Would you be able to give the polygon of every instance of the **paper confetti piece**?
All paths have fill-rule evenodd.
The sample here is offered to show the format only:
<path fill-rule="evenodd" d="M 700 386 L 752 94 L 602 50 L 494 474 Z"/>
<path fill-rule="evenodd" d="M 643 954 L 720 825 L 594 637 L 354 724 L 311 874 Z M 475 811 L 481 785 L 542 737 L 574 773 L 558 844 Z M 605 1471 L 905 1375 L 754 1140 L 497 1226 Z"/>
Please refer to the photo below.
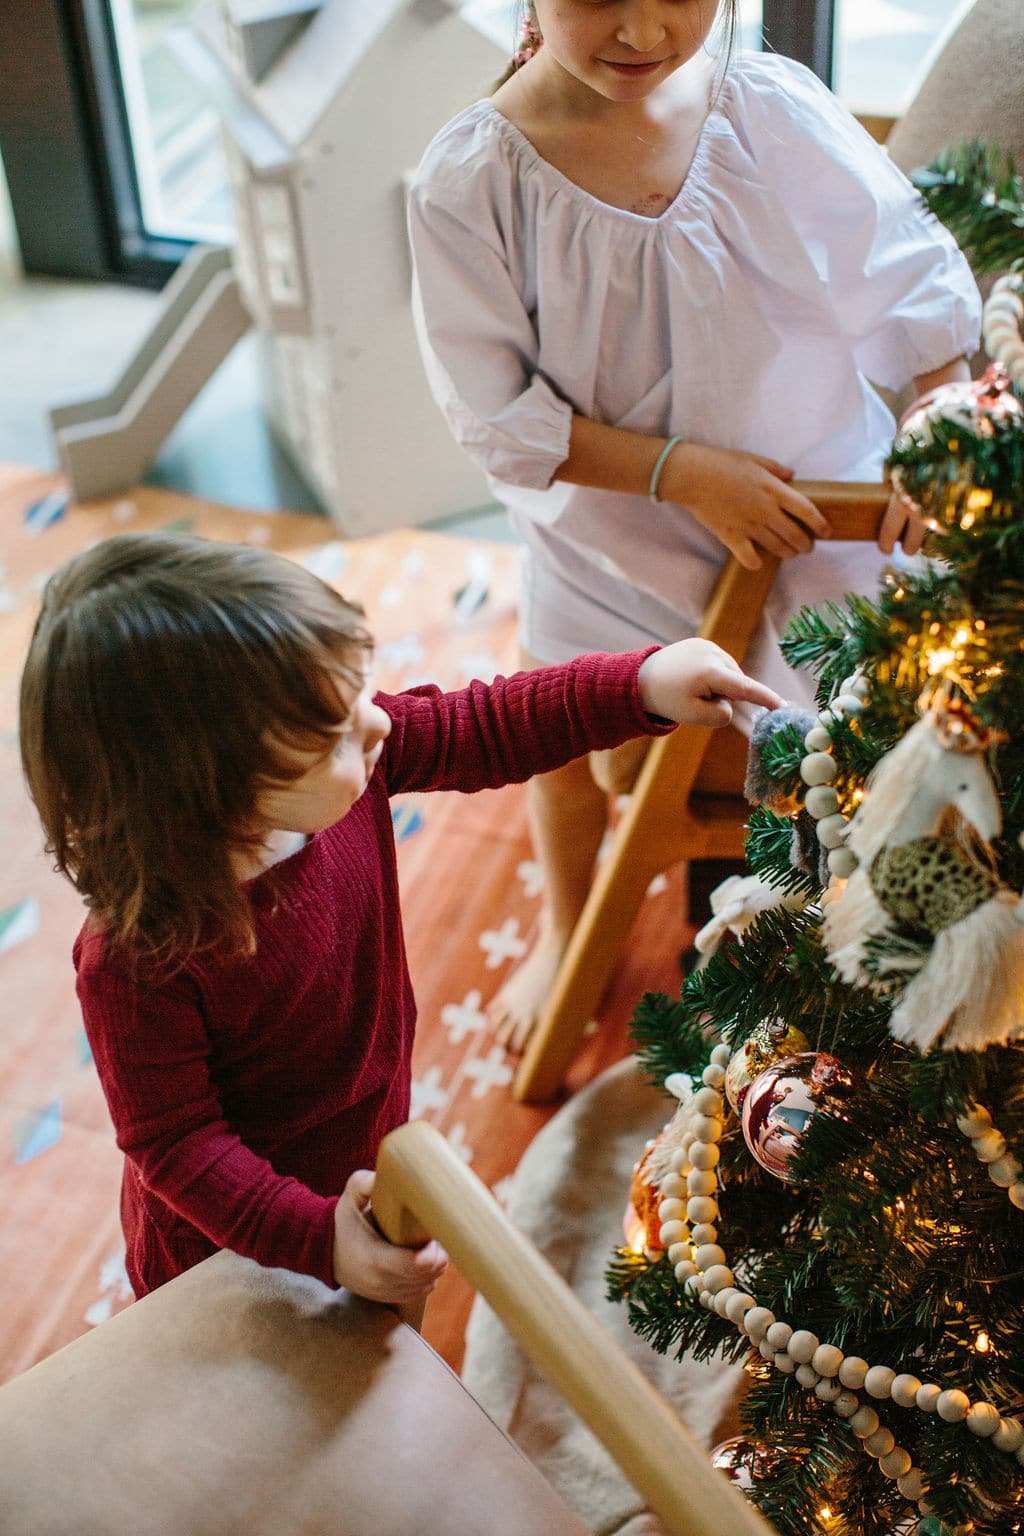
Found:
<path fill-rule="evenodd" d="M 68 509 L 70 497 L 66 490 L 53 492 L 41 499 L 32 503 L 25 511 L 24 518 L 27 530 L 32 534 L 37 535 L 62 518 Z"/>
<path fill-rule="evenodd" d="M 406 805 L 393 805 L 391 809 L 392 819 L 396 841 L 400 843 L 413 835 L 423 827 L 423 819 L 421 814 L 414 806 Z"/>
<path fill-rule="evenodd" d="M 37 898 L 30 897 L 0 912 L 0 952 L 10 949 L 15 945 L 34 936 L 39 930 L 39 906 Z"/>
<path fill-rule="evenodd" d="M 60 1100 L 55 1100 L 44 1108 L 15 1122 L 14 1130 L 15 1164 L 24 1164 L 56 1144 L 62 1136 L 62 1105 Z"/>

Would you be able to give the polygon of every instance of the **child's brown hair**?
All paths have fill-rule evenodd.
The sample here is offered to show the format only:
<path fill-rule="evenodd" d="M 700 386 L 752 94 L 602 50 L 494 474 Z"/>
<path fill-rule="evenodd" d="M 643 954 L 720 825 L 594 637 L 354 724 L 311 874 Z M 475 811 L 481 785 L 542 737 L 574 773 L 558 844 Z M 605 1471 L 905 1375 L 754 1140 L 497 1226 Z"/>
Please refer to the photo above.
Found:
<path fill-rule="evenodd" d="M 260 788 L 292 778 L 279 748 L 326 749 L 346 714 L 337 683 L 360 689 L 371 642 L 359 609 L 299 565 L 262 549 L 160 533 L 114 536 L 69 561 L 48 580 L 21 681 L 20 738 L 23 768 L 57 869 L 70 879 L 111 938 L 139 958 L 174 967 L 213 945 L 250 953 L 254 942 L 249 903 L 233 869 L 232 854 L 261 841 L 255 812 Z"/>

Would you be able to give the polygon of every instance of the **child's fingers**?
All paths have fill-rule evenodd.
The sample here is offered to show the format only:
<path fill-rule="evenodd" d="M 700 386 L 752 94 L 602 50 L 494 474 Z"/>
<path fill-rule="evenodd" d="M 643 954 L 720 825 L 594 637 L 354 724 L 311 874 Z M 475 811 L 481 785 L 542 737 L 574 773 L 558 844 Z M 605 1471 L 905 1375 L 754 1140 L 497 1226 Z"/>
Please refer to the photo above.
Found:
<path fill-rule="evenodd" d="M 388 1299 L 400 1300 L 429 1293 L 447 1268 L 448 1256 L 436 1241 L 431 1241 L 422 1248 L 416 1250 L 389 1246 L 387 1255 L 380 1255 L 381 1287 L 390 1293 Z"/>
<path fill-rule="evenodd" d="M 909 556 L 917 553 L 922 546 L 928 530 L 924 523 L 917 505 L 907 496 L 896 492 L 890 499 L 879 531 L 878 544 L 882 553 L 891 554 L 897 541 L 901 543 L 904 553 Z"/>
<path fill-rule="evenodd" d="M 755 535 L 757 545 L 782 559 L 787 559 L 799 554 L 808 552 L 813 548 L 814 540 L 808 531 L 794 519 L 777 509 L 772 509 Z"/>
<path fill-rule="evenodd" d="M 433 1275 L 435 1279 L 443 1273 L 448 1263 L 448 1254 L 436 1240 L 431 1240 L 422 1248 L 414 1251 L 414 1261 L 416 1269 L 423 1275 Z"/>
<path fill-rule="evenodd" d="M 831 537 L 832 529 L 827 519 L 811 501 L 787 484 L 780 488 L 777 498 L 778 503 L 782 510 L 808 529 L 813 536 L 826 539 Z"/>
<path fill-rule="evenodd" d="M 778 478 L 787 481 L 792 479 L 795 472 L 793 468 L 784 466 L 769 458 L 754 455 L 755 460 L 763 467 Z"/>
<path fill-rule="evenodd" d="M 888 556 L 892 553 L 906 518 L 906 512 L 902 504 L 902 498 L 898 495 L 892 495 L 889 500 L 880 526 L 877 540 L 880 551 Z"/>
<path fill-rule="evenodd" d="M 749 538 L 736 537 L 724 541 L 730 552 L 744 568 L 752 570 L 759 570 L 763 562 L 753 543 Z"/>
<path fill-rule="evenodd" d="M 355 1204 L 361 1209 L 370 1202 L 374 1181 L 374 1173 L 369 1170 L 362 1169 L 354 1171 L 346 1182 L 345 1192 L 351 1196 Z"/>
<path fill-rule="evenodd" d="M 690 726 L 701 726 L 719 728 L 729 724 L 733 713 L 732 706 L 728 699 L 720 697 L 694 699 L 687 710 L 686 724 Z"/>
<path fill-rule="evenodd" d="M 734 673 L 723 670 L 713 683 L 715 693 L 723 698 L 736 702 L 743 701 L 771 709 L 779 708 L 784 701 L 774 690 L 741 672 Z"/>

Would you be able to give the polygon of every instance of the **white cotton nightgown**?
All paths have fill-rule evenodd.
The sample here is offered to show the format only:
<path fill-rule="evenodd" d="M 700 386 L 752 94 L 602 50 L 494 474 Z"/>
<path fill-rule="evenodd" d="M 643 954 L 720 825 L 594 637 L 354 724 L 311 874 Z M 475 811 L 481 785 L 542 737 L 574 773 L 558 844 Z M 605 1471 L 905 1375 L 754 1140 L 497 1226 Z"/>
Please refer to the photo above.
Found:
<path fill-rule="evenodd" d="M 883 151 L 808 70 L 781 56 L 743 53 L 734 59 L 706 120 L 686 179 L 669 209 L 652 219 L 602 203 L 566 178 L 486 98 L 463 111 L 434 138 L 416 172 L 408 209 L 415 266 L 414 311 L 431 388 L 456 438 L 487 474 L 525 549 L 520 631 L 525 648 L 548 663 L 591 650 L 619 651 L 694 633 L 727 552 L 681 505 L 552 481 L 567 452 L 572 413 L 627 429 L 761 454 L 794 468 L 797 478 L 880 481 L 895 422 L 870 382 L 894 389 L 978 346 L 980 301 L 970 270 L 952 240 Z M 812 553 L 783 563 L 746 667 L 790 698 L 809 698 L 809 686 L 782 663 L 777 638 L 800 606 L 876 589 L 884 558 L 867 545 L 821 542 Z"/>

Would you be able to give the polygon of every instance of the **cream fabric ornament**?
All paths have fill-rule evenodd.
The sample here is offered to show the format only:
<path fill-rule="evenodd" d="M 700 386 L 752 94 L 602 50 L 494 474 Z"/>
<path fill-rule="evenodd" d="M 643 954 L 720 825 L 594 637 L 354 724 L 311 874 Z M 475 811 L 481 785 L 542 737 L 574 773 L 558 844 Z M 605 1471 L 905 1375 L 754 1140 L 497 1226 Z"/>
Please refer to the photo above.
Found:
<path fill-rule="evenodd" d="M 804 909 L 809 899 L 805 892 L 788 892 L 777 886 L 771 886 L 754 874 L 746 876 L 731 875 L 711 892 L 710 903 L 713 916 L 695 936 L 694 947 L 702 955 L 714 954 L 728 931 L 740 936 L 750 927 L 760 913 L 779 908 L 794 911 Z"/>
<path fill-rule="evenodd" d="M 976 724 L 960 704 L 941 696 L 870 775 L 865 799 L 851 822 L 847 845 L 861 862 L 844 889 L 824 910 L 824 938 L 831 961 L 844 980 L 882 992 L 903 988 L 889 1023 L 897 1039 L 926 1050 L 939 1041 L 944 1049 L 977 1050 L 1024 1035 L 1024 907 L 1019 896 L 999 883 L 985 846 L 1001 831 L 1001 807 L 984 757 L 992 735 Z M 932 941 L 923 951 L 887 941 L 907 924 Z"/>

